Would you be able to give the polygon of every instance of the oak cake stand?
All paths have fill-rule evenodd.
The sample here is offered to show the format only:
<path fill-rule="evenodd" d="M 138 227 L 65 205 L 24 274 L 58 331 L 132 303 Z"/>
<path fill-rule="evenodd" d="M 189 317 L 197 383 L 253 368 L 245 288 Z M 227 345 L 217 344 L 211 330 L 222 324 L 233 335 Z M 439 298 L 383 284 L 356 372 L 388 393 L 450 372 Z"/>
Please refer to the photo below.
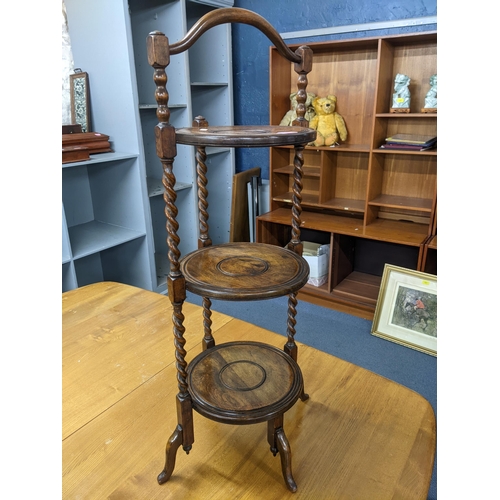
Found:
<path fill-rule="evenodd" d="M 298 488 L 292 475 L 290 446 L 283 428 L 284 413 L 294 405 L 298 399 L 306 400 L 302 374 L 297 361 L 297 346 L 294 340 L 296 319 L 297 292 L 306 284 L 309 274 L 308 263 L 301 257 L 300 225 L 303 155 L 304 146 L 315 139 L 316 133 L 304 118 L 307 80 L 312 64 L 312 50 L 305 45 L 292 52 L 269 23 L 253 12 L 236 8 L 226 8 L 212 11 L 201 18 L 181 41 L 171 45 L 163 33 L 157 31 L 148 35 L 148 61 L 154 69 L 158 123 L 155 129 L 157 153 L 162 163 L 167 235 L 170 269 L 167 280 L 169 297 L 173 307 L 173 328 L 178 386 L 177 403 L 177 425 L 167 443 L 165 467 L 158 477 L 159 484 L 166 483 L 173 473 L 177 450 L 181 445 L 188 454 L 194 441 L 193 409 L 205 417 L 221 423 L 241 425 L 268 422 L 267 440 L 274 456 L 279 452 L 284 480 L 288 488 L 294 492 Z M 210 126 L 204 117 L 197 115 L 191 128 L 176 128 L 169 123 L 169 116 L 166 68 L 172 55 L 187 50 L 206 30 L 225 22 L 239 22 L 253 25 L 265 33 L 284 57 L 295 63 L 294 69 L 298 74 L 298 117 L 292 126 Z M 209 235 L 206 148 L 215 146 L 231 148 L 289 146 L 294 147 L 293 192 L 291 203 L 291 239 L 286 248 L 265 244 L 241 242 L 213 245 Z M 288 295 L 287 341 L 282 350 L 261 342 L 237 341 L 216 345 L 211 328 L 211 299 L 248 301 L 268 299 Z M 177 143 L 196 147 L 199 224 L 198 249 L 180 258 L 175 185 L 173 166 Z M 203 297 L 203 350 L 188 365 L 186 358 L 182 306 L 188 291 Z"/>

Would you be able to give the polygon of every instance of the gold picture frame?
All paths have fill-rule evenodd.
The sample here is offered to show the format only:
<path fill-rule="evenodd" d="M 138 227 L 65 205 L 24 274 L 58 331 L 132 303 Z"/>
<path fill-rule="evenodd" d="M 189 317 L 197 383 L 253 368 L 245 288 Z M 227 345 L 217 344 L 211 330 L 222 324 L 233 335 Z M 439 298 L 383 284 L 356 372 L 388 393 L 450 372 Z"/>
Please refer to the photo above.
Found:
<path fill-rule="evenodd" d="M 388 264 L 385 265 L 371 331 L 373 335 L 386 339 L 437 357 L 437 276 Z"/>
<path fill-rule="evenodd" d="M 82 128 L 82 132 L 91 132 L 90 111 L 90 103 L 89 80 L 88 73 L 82 71 L 81 69 L 77 68 L 74 74 L 70 75 L 71 116 L 72 124 L 80 124 Z"/>

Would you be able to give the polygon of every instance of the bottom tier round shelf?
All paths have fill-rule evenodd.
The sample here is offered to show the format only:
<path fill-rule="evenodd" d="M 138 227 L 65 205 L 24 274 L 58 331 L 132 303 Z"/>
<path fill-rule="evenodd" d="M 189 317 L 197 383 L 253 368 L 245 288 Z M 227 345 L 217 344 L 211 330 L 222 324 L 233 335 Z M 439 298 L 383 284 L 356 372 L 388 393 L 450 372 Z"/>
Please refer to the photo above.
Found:
<path fill-rule="evenodd" d="M 181 271 L 186 279 L 186 286 L 188 290 L 198 295 L 225 300 L 259 300 L 283 296 L 292 293 L 296 292 L 306 284 L 309 276 L 309 267 L 305 259 L 290 250 L 273 245 L 258 243 L 227 243 L 206 247 L 192 252 L 184 257 L 180 263 Z"/>
<path fill-rule="evenodd" d="M 297 363 L 285 352 L 275 347 L 263 343 L 247 341 L 239 341 L 218 345 L 201 353 L 192 360 L 188 367 L 188 386 L 195 410 L 206 417 L 219 422 L 234 424 L 249 424 L 268 421 L 285 412 L 295 404 L 303 389 L 303 380 L 301 371 Z"/>

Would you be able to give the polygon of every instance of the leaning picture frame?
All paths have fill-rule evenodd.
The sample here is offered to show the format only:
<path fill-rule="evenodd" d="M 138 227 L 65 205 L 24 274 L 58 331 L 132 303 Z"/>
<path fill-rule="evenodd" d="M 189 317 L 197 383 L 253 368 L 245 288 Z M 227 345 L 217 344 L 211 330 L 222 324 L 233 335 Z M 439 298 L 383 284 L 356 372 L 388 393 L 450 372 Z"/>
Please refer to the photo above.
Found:
<path fill-rule="evenodd" d="M 90 103 L 89 80 L 88 73 L 82 71 L 78 67 L 70 77 L 71 116 L 72 124 L 80 124 L 83 132 L 91 132 L 90 115 Z"/>
<path fill-rule="evenodd" d="M 437 276 L 388 264 L 385 264 L 371 331 L 372 335 L 386 339 L 437 357 Z"/>

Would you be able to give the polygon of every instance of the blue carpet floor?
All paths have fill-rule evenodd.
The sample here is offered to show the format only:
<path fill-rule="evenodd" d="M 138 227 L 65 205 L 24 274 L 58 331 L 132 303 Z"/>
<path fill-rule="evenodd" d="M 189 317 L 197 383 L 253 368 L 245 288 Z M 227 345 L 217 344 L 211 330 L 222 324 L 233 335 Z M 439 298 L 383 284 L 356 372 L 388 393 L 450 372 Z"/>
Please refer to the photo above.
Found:
<path fill-rule="evenodd" d="M 296 340 L 315 348 L 362 367 L 403 385 L 420 394 L 429 401 L 437 414 L 437 358 L 374 336 L 370 332 L 372 322 L 354 316 L 304 302 L 299 300 L 297 308 Z M 286 336 L 287 305 L 288 297 L 255 302 L 212 301 L 212 309 Z M 428 500 L 437 500 L 437 467 L 435 463 L 428 496 Z M 188 292 L 188 301 L 201 306 L 202 298 Z"/>

